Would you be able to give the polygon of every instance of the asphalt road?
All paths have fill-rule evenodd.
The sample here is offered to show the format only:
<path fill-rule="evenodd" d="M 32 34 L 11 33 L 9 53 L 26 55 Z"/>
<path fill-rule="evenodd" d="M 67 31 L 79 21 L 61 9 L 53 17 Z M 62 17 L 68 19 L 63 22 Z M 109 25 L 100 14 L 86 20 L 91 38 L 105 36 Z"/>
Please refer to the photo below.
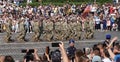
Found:
<path fill-rule="evenodd" d="M 51 51 L 52 50 L 55 50 L 57 48 L 55 47 L 51 47 L 51 42 L 44 41 L 40 42 L 31 42 L 31 40 L 30 40 L 32 35 L 34 34 L 32 33 L 28 33 L 26 37 L 28 40 L 29 38 L 29 41 L 24 43 L 18 43 L 17 41 L 10 43 L 6 43 L 4 42 L 4 38 L 6 34 L 4 33 L 0 33 L 0 55 L 10 55 L 16 60 L 22 60 L 25 54 L 26 53 L 21 53 L 21 49 L 27 49 L 25 48 L 30 49 L 36 48 L 37 50 L 38 48 L 38 54 L 41 55 L 45 52 L 45 48 L 46 46 L 50 46 Z M 94 39 L 88 40 L 82 40 L 76 41 L 75 46 L 77 49 L 81 49 L 85 47 L 91 47 L 95 44 L 99 42 L 101 42 L 105 39 L 105 35 L 107 34 L 111 34 L 112 37 L 117 36 L 118 36 L 119 40 L 120 38 L 120 32 L 100 32 L 96 31 L 94 35 Z M 17 39 L 16 38 L 18 34 L 14 33 L 12 36 L 13 39 Z M 68 41 L 66 41 L 65 43 L 64 41 L 65 47 L 66 48 L 67 48 L 69 44 L 68 45 Z"/>
<path fill-rule="evenodd" d="M 94 39 L 91 40 L 104 40 L 106 35 L 107 34 L 111 34 L 112 38 L 115 36 L 117 36 L 120 40 L 120 31 L 117 32 L 113 31 L 109 31 L 105 32 L 95 31 L 94 35 Z M 5 43 L 4 40 L 4 36 L 5 38 L 6 33 L 0 33 L 0 41 L 1 39 L 0 43 Z M 31 42 L 31 40 L 33 33 L 27 33 L 26 38 L 28 41 L 29 42 Z M 12 39 L 16 40 L 14 41 L 17 42 L 16 39 L 16 38 L 18 35 L 18 33 L 13 33 L 12 35 Z M 45 42 L 47 41 L 42 41 Z M 82 41 L 81 39 L 80 41 Z M 89 41 L 89 40 L 88 39 L 88 41 Z"/>

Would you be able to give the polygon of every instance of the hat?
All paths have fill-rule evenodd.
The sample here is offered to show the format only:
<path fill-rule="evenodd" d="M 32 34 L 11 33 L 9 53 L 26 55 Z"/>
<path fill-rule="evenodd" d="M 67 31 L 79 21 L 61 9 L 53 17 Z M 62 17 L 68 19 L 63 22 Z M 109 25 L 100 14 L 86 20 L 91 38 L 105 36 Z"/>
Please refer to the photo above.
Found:
<path fill-rule="evenodd" d="M 69 45 L 70 43 L 74 43 L 76 42 L 72 39 L 69 40 Z"/>
<path fill-rule="evenodd" d="M 109 34 L 107 34 L 106 37 L 106 39 L 111 39 L 111 35 Z"/>
<path fill-rule="evenodd" d="M 94 56 L 92 60 L 92 62 L 101 62 L 102 61 L 100 56 Z"/>

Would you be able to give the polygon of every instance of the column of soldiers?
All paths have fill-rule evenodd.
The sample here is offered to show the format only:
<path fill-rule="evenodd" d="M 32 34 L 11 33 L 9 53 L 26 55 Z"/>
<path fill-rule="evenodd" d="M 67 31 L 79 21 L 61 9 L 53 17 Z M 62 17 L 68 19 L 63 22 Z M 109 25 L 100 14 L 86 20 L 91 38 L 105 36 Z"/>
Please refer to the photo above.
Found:
<path fill-rule="evenodd" d="M 83 30 L 82 21 L 81 17 L 77 16 L 76 18 L 72 19 L 73 18 L 68 18 L 61 16 L 50 18 L 41 18 L 38 16 L 39 17 L 35 17 L 32 21 L 31 26 L 32 24 L 32 29 L 34 33 L 31 39 L 34 41 L 40 41 L 40 39 L 50 41 L 63 40 L 67 40 L 71 38 L 75 39 L 76 40 L 80 40 L 84 37 L 86 39 L 92 39 L 94 34 L 94 30 L 93 26 L 94 28 L 93 24 L 94 26 L 93 19 L 91 18 L 86 18 L 86 21 L 84 21 L 84 30 L 85 34 L 82 34 Z M 25 36 L 26 38 L 26 33 L 27 33 L 24 22 L 26 21 L 23 19 L 19 19 L 19 30 L 17 38 L 18 41 L 22 42 L 26 41 Z M 6 38 L 5 36 L 7 42 L 9 42 L 11 39 L 11 28 L 10 30 L 11 26 L 11 23 L 9 23 L 13 20 L 9 19 L 8 19 L 6 24 L 5 24 L 7 29 L 6 30 L 6 34 L 7 32 Z"/>

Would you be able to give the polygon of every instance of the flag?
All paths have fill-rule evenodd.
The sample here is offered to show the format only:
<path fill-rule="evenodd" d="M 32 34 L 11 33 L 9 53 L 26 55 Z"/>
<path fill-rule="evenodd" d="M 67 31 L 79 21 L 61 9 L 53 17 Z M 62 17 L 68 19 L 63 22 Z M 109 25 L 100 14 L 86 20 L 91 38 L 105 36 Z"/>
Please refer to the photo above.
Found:
<path fill-rule="evenodd" d="M 85 18 L 91 10 L 92 6 L 90 4 L 88 5 L 87 5 L 82 14 L 83 17 Z"/>

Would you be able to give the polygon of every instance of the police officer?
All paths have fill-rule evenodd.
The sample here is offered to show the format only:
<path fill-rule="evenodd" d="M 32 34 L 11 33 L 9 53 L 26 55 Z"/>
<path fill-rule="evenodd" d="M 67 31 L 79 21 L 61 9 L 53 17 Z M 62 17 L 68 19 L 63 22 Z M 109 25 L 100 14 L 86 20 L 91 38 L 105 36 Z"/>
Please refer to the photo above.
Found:
<path fill-rule="evenodd" d="M 69 47 L 67 49 L 67 53 L 69 60 L 72 60 L 70 61 L 74 62 L 75 55 L 76 47 L 74 47 L 74 45 L 75 41 L 72 39 L 70 39 L 69 42 Z"/>

